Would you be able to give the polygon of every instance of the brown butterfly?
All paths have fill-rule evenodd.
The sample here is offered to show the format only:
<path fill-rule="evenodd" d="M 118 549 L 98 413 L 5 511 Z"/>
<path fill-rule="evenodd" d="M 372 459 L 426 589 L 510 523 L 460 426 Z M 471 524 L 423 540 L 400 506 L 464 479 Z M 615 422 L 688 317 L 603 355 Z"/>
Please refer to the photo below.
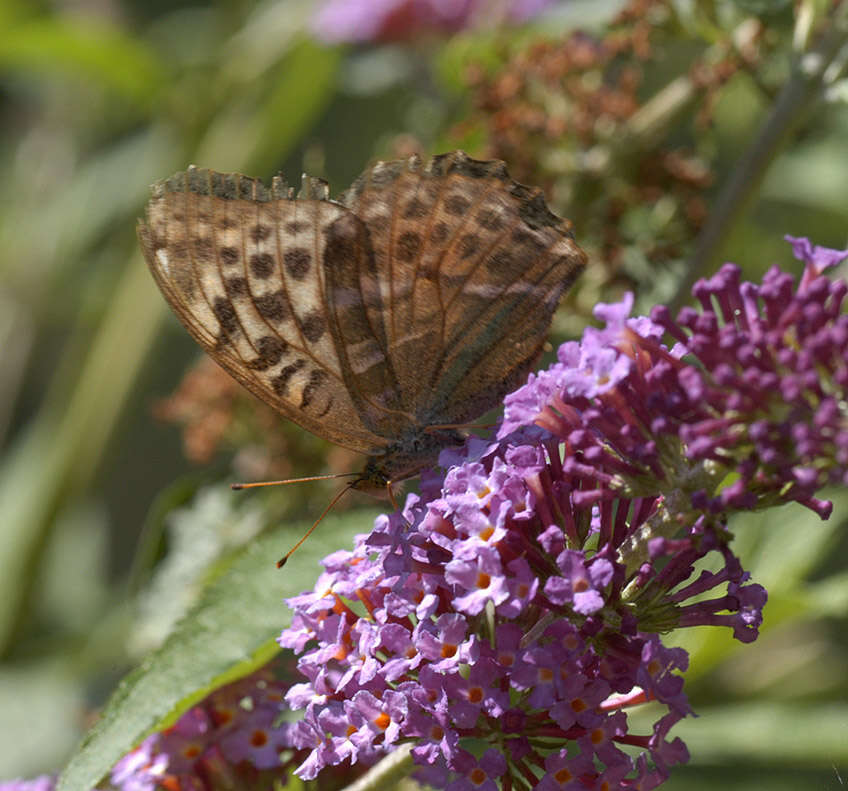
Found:
<path fill-rule="evenodd" d="M 585 256 L 574 242 L 570 224 L 549 212 L 541 192 L 511 181 L 503 162 L 474 160 L 459 151 L 434 157 L 424 165 L 418 157 L 375 164 L 335 201 L 329 200 L 326 182 L 305 177 L 298 198 L 279 176 L 268 189 L 260 180 L 193 167 L 153 186 L 146 219 L 138 228 L 144 255 L 163 294 L 190 333 L 220 365 L 259 398 L 310 432 L 370 457 L 354 488 L 380 487 L 413 476 L 434 463 L 441 449 L 464 439 L 454 428 L 487 412 L 524 379 L 540 351 L 560 297 L 584 267 Z"/>

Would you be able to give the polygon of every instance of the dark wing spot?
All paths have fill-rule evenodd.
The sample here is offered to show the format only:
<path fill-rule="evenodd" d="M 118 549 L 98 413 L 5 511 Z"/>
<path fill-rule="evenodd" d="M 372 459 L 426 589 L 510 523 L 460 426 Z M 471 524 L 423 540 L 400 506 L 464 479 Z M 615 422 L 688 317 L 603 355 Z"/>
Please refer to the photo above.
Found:
<path fill-rule="evenodd" d="M 421 245 L 421 238 L 419 234 L 411 231 L 406 231 L 400 235 L 395 246 L 395 255 L 401 262 L 409 262 L 413 260 L 418 253 Z"/>
<path fill-rule="evenodd" d="M 219 338 L 219 343 L 226 343 L 228 337 L 238 333 L 239 327 L 236 313 L 230 300 L 222 297 L 216 297 L 213 306 L 213 312 L 220 325 L 221 331 Z"/>
<path fill-rule="evenodd" d="M 298 247 L 286 251 L 284 255 L 284 264 L 286 269 L 291 277 L 296 280 L 301 280 L 305 278 L 310 269 L 312 257 L 310 253 L 306 248 Z"/>
<path fill-rule="evenodd" d="M 258 279 L 266 279 L 270 277 L 274 269 L 274 257 L 268 253 L 255 253 L 250 258 L 250 266 L 253 273 Z"/>
<path fill-rule="evenodd" d="M 199 237 L 195 237 L 193 240 L 194 254 L 197 260 L 201 262 L 207 262 L 212 258 L 213 252 L 213 246 L 211 241 L 207 238 Z"/>
<path fill-rule="evenodd" d="M 445 199 L 444 206 L 446 212 L 454 216 L 460 216 L 467 212 L 471 204 L 467 198 L 461 195 L 455 193 L 450 195 Z"/>
<path fill-rule="evenodd" d="M 413 198 L 407 205 L 403 213 L 403 217 L 406 219 L 420 219 L 424 217 L 429 213 L 430 209 L 428 206 L 417 198 Z"/>
<path fill-rule="evenodd" d="M 316 392 L 320 390 L 326 379 L 327 375 L 324 371 L 316 369 L 310 372 L 309 379 L 303 390 L 301 398 L 300 408 L 304 409 L 310 405 Z"/>
<path fill-rule="evenodd" d="M 224 216 L 219 218 L 217 223 L 219 228 L 225 230 L 230 229 L 236 226 L 236 220 L 228 216 Z"/>
<path fill-rule="evenodd" d="M 283 397 L 287 394 L 289 383 L 291 379 L 297 372 L 303 368 L 306 363 L 304 359 L 301 358 L 283 368 L 279 374 L 271 380 L 272 387 L 274 391 L 278 396 Z"/>
<path fill-rule="evenodd" d="M 459 254 L 462 259 L 467 259 L 476 253 L 480 248 L 480 238 L 475 234 L 466 234 L 460 239 L 459 246 Z"/>
<path fill-rule="evenodd" d="M 483 209 L 477 216 L 477 221 L 479 225 L 488 230 L 497 231 L 503 227 L 504 223 L 502 218 L 498 212 L 492 209 Z"/>
<path fill-rule="evenodd" d="M 304 336 L 310 343 L 315 343 L 322 337 L 326 330 L 326 323 L 323 316 L 317 311 L 313 311 L 305 316 L 301 323 L 301 328 Z"/>
<path fill-rule="evenodd" d="M 286 300 L 281 290 L 261 296 L 255 297 L 254 303 L 258 311 L 263 318 L 277 323 L 282 322 L 288 315 Z"/>
<path fill-rule="evenodd" d="M 238 249 L 236 247 L 228 246 L 224 246 L 219 249 L 219 256 L 222 262 L 225 266 L 229 266 L 237 264 L 240 257 Z"/>
<path fill-rule="evenodd" d="M 256 224 L 251 227 L 249 235 L 252 241 L 257 244 L 262 241 L 263 241 L 269 237 L 271 233 L 271 227 L 263 224 Z"/>
<path fill-rule="evenodd" d="M 243 296 L 248 292 L 246 279 L 242 277 L 235 277 L 225 280 L 225 288 L 227 293 L 230 298 Z"/>
<path fill-rule="evenodd" d="M 449 228 L 447 224 L 443 222 L 439 222 L 432 228 L 431 237 L 432 241 L 436 244 L 441 244 L 446 240 L 449 234 Z"/>
<path fill-rule="evenodd" d="M 296 235 L 308 229 L 310 224 L 302 222 L 293 221 L 285 225 L 285 229 L 287 233 L 292 235 Z"/>
<path fill-rule="evenodd" d="M 418 279 L 427 280 L 435 282 L 439 280 L 439 268 L 431 262 L 419 266 L 416 272 L 416 276 Z"/>
<path fill-rule="evenodd" d="M 288 347 L 285 341 L 278 337 L 272 336 L 262 336 L 257 343 L 257 350 L 258 356 L 254 359 L 248 362 L 248 367 L 254 370 L 264 371 L 279 362 Z"/>
<path fill-rule="evenodd" d="M 323 257 L 325 269 L 342 270 L 352 262 L 356 260 L 357 252 L 356 242 L 357 238 L 357 219 L 352 215 L 344 215 L 331 223 L 325 230 L 326 242 Z"/>

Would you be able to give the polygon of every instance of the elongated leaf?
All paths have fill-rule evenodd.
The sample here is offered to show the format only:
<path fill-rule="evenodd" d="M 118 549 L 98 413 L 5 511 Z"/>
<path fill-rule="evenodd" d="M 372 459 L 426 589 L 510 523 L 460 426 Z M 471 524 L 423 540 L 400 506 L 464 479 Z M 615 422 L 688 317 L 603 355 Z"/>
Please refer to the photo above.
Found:
<path fill-rule="evenodd" d="M 736 761 L 759 762 L 763 764 L 805 766 L 848 765 L 848 740 L 844 729 L 848 710 L 844 703 L 834 702 L 831 706 L 768 702 L 699 709 L 697 718 L 688 718 L 675 725 L 672 735 L 681 737 L 699 761 L 715 763 Z"/>
<path fill-rule="evenodd" d="M 275 570 L 274 561 L 308 525 L 283 528 L 263 537 L 238 554 L 223 573 L 207 588 L 199 603 L 161 647 L 121 683 L 102 713 L 101 719 L 90 732 L 60 778 L 58 791 L 89 791 L 123 755 L 135 746 L 147 733 L 165 727 L 208 692 L 265 664 L 277 652 L 276 638 L 291 616 L 283 600 L 312 587 L 320 570 L 319 561 L 331 547 L 350 547 L 353 534 L 371 531 L 374 512 L 359 512 L 341 517 L 328 517 L 319 528 L 323 537 L 331 537 L 330 541 L 308 541 L 292 558 L 283 573 Z"/>
<path fill-rule="evenodd" d="M 103 86 L 144 107 L 163 83 L 165 75 L 153 52 L 144 42 L 98 20 L 42 18 L 28 21 L 5 30 L 0 37 L 0 68 L 37 71 L 64 77 L 71 72 L 89 80 L 95 80 Z"/>

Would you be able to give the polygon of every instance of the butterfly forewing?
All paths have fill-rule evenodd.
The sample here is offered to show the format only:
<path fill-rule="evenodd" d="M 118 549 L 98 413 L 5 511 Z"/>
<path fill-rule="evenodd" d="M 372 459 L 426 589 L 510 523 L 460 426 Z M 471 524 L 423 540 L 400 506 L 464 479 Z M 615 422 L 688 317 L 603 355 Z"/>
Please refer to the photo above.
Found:
<path fill-rule="evenodd" d="M 435 461 L 440 447 L 460 439 L 455 431 L 433 428 L 476 419 L 524 379 L 543 344 L 557 301 L 585 263 L 583 254 L 573 242 L 570 225 L 549 212 L 540 193 L 511 181 L 502 162 L 473 160 L 460 151 L 422 163 L 418 157 L 378 164 L 364 172 L 337 203 L 328 200 L 325 183 L 307 178 L 297 200 L 278 178 L 269 189 L 255 179 L 193 168 L 155 186 L 140 236 L 145 255 L 159 286 L 188 330 L 223 367 L 271 406 L 310 431 L 372 457 L 364 479 L 376 482 L 407 477 Z"/>
<path fill-rule="evenodd" d="M 285 186 L 278 180 L 270 191 L 258 181 L 233 174 L 224 175 L 193 168 L 155 186 L 145 222 L 138 229 L 145 256 L 163 293 L 187 329 L 218 362 L 257 396 L 307 429 L 336 443 L 370 454 L 378 453 L 388 442 L 365 427 L 346 385 L 328 322 L 323 263 L 327 230 L 344 217 L 358 224 L 360 237 L 367 238 L 365 227 L 343 207 L 326 200 L 291 200 Z"/>

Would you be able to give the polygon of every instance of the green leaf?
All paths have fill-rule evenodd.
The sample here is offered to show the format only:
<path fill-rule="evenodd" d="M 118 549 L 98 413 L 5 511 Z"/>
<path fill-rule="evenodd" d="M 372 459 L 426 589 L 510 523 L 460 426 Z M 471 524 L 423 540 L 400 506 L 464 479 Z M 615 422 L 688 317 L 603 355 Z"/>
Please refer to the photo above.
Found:
<path fill-rule="evenodd" d="M 826 561 L 837 546 L 848 510 L 848 488 L 834 487 L 816 493 L 819 497 L 833 501 L 834 510 L 829 520 L 823 520 L 813 511 L 795 503 L 768 509 L 759 512 L 736 515 L 730 524 L 736 538 L 733 549 L 743 559 L 743 563 L 751 572 L 754 579 L 768 588 L 780 588 L 786 591 L 800 585 Z"/>
<path fill-rule="evenodd" d="M 327 106 L 334 93 L 342 56 L 341 50 L 321 46 L 310 39 L 304 38 L 295 44 L 279 65 L 273 80 L 273 89 L 266 98 L 260 123 L 261 127 L 258 146 L 253 158 L 259 172 L 263 172 L 280 160 L 280 152 L 288 152 L 315 122 Z"/>
<path fill-rule="evenodd" d="M 261 90 L 240 90 L 227 106 L 221 109 L 195 154 L 195 161 L 215 163 L 216 170 L 242 170 L 248 173 L 268 173 L 279 167 L 297 144 L 302 141 L 333 98 L 341 59 L 340 50 L 324 48 L 308 39 L 298 38 L 278 61 L 271 65 L 259 80 Z"/>
<path fill-rule="evenodd" d="M 757 762 L 800 766 L 843 765 L 848 761 L 848 740 L 845 736 L 845 726 L 848 708 L 842 703 L 806 705 L 791 703 L 766 702 L 753 704 L 735 705 L 698 709 L 698 718 L 688 718 L 676 724 L 672 732 L 673 737 L 680 736 L 702 763 L 714 763 L 730 761 Z"/>
<path fill-rule="evenodd" d="M 146 105 L 165 82 L 165 75 L 154 53 L 141 42 L 118 29 L 93 18 L 69 20 L 43 18 L 7 28 L 0 36 L 0 69 L 14 69 L 29 72 L 36 70 L 64 78 L 70 72 L 88 80 L 92 80 L 140 105 Z"/>
<path fill-rule="evenodd" d="M 199 603 L 175 629 L 165 643 L 123 681 L 59 779 L 57 791 L 90 791 L 117 761 L 150 732 L 164 728 L 211 691 L 262 666 L 277 652 L 276 638 L 291 616 L 283 600 L 312 587 L 320 570 L 319 561 L 329 551 L 326 543 L 311 539 L 292 557 L 284 572 L 277 571 L 273 562 L 305 529 L 305 524 L 273 531 L 237 554 L 201 596 Z M 331 536 L 332 547 L 351 547 L 353 534 L 371 530 L 375 513 L 369 510 L 325 519 L 318 529 L 322 536 Z"/>

